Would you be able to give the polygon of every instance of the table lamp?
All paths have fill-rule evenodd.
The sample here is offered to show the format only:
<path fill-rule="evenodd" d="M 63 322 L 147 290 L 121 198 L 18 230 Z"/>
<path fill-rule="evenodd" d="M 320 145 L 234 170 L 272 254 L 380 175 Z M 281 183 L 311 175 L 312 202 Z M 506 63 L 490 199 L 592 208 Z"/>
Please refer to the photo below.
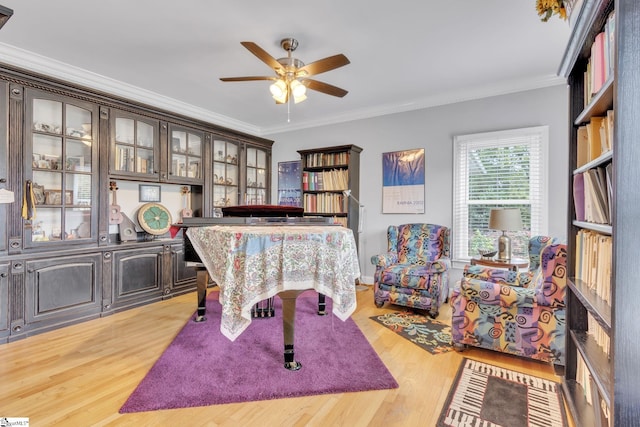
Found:
<path fill-rule="evenodd" d="M 507 236 L 506 232 L 509 231 L 519 230 L 523 227 L 519 208 L 495 208 L 490 211 L 489 228 L 491 229 L 502 230 L 503 234 L 498 239 L 498 253 L 497 258 L 499 261 L 508 262 L 511 258 L 511 239 Z"/>

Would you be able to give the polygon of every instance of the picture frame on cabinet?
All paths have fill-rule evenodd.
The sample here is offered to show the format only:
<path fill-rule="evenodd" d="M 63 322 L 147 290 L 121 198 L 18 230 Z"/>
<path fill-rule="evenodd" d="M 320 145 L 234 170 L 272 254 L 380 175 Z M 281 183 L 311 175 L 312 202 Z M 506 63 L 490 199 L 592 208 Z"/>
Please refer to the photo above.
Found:
<path fill-rule="evenodd" d="M 52 205 L 61 205 L 63 200 L 62 199 L 62 190 L 45 190 L 44 195 L 45 193 L 45 204 Z M 64 205 L 73 205 L 73 192 L 70 190 L 65 190 L 64 197 Z"/>
<path fill-rule="evenodd" d="M 161 202 L 161 185 L 155 185 L 139 184 L 139 202 Z"/>
<path fill-rule="evenodd" d="M 41 205 L 45 204 L 46 198 L 44 188 L 44 186 L 33 183 L 32 188 L 34 198 L 36 206 L 37 205 Z"/>
<path fill-rule="evenodd" d="M 79 157 L 67 156 L 66 162 L 65 169 L 69 171 L 83 171 L 84 169 L 84 157 Z"/>

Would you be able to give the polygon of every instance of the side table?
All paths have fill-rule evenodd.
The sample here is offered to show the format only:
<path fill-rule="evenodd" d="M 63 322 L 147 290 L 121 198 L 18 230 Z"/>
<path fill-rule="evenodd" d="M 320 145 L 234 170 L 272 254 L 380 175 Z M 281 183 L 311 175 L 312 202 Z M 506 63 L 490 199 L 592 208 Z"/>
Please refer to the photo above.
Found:
<path fill-rule="evenodd" d="M 513 257 L 508 261 L 500 261 L 496 259 L 490 258 L 492 259 L 484 258 L 479 256 L 475 256 L 470 260 L 471 265 L 477 265 L 494 268 L 501 268 L 516 271 L 527 268 L 530 262 L 526 259 Z"/>

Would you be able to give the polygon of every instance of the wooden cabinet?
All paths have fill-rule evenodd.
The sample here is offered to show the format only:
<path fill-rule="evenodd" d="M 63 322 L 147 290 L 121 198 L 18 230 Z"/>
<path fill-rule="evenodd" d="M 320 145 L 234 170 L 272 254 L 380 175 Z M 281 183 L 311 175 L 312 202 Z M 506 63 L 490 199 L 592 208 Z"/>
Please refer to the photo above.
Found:
<path fill-rule="evenodd" d="M 172 267 L 171 272 L 172 276 L 171 295 L 177 295 L 193 289 L 193 285 L 195 284 L 197 272 L 195 267 L 188 265 L 185 261 L 184 252 L 184 248 L 182 244 L 171 246 L 171 256 L 172 260 L 171 265 Z"/>
<path fill-rule="evenodd" d="M 7 189 L 8 179 L 7 161 L 8 155 L 8 114 L 9 110 L 8 95 L 8 83 L 0 81 L 0 101 L 1 105 L 0 110 L 0 189 Z M 7 215 L 8 211 L 6 203 L 0 203 L 0 231 L 0 253 L 7 251 Z"/>
<path fill-rule="evenodd" d="M 24 222 L 24 248 L 80 244 L 97 241 L 97 149 L 96 138 L 97 106 L 90 103 L 37 90 L 27 90 L 25 96 L 26 105 L 25 122 L 24 174 L 27 193 L 31 193 L 35 203 L 33 212 L 29 213 L 34 219 Z"/>
<path fill-rule="evenodd" d="M 212 152 L 212 197 L 214 209 L 229 206 L 249 204 L 270 204 L 271 143 L 256 145 L 246 141 L 227 138 L 214 137 Z"/>
<path fill-rule="evenodd" d="M 138 220 L 133 215 L 145 202 L 140 200 L 139 185 L 147 183 L 160 187 L 163 206 L 175 216 L 188 205 L 182 191 L 188 196 L 194 216 L 213 216 L 215 206 L 244 203 L 247 198 L 269 202 L 271 141 L 145 105 L 0 64 L 0 189 L 6 188 L 15 194 L 14 203 L 0 204 L 0 342 L 12 341 L 43 331 L 169 297 L 195 289 L 195 271 L 185 264 L 181 236 L 150 236 L 138 231 L 136 240 L 121 242 L 117 237 L 119 228 L 110 222 L 110 180 L 120 184 L 119 201 L 133 221 Z M 23 200 L 32 196 L 35 209 L 23 212 Z"/>
<path fill-rule="evenodd" d="M 344 145 L 297 151 L 301 155 L 302 169 L 302 181 L 303 203 L 305 216 L 323 216 L 334 217 L 336 221 L 351 229 L 356 237 L 359 230 L 360 213 L 359 192 L 359 169 L 361 148 L 355 145 Z M 345 194 L 346 190 L 349 195 Z"/>
<path fill-rule="evenodd" d="M 144 302 L 148 302 L 161 299 L 163 294 L 162 265 L 164 250 L 163 246 L 152 246 L 154 247 L 119 250 L 113 252 L 112 270 L 113 284 L 113 301 L 112 308 L 116 310 L 132 306 L 139 305 Z"/>
<path fill-rule="evenodd" d="M 637 188 L 639 180 L 637 171 L 640 160 L 638 113 L 640 109 L 640 87 L 637 82 L 640 65 L 640 32 L 636 31 L 640 18 L 640 3 L 635 0 L 585 0 L 582 11 L 573 29 L 559 73 L 568 78 L 570 90 L 570 194 L 581 194 L 580 179 L 590 179 L 586 175 L 603 168 L 610 181 L 608 218 L 603 221 L 598 215 L 589 217 L 589 207 L 585 205 L 585 213 L 579 197 L 571 198 L 568 222 L 568 260 L 569 276 L 567 296 L 567 339 L 565 375 L 563 386 L 569 409 L 576 425 L 602 426 L 613 425 L 617 426 L 636 425 L 640 415 L 635 391 L 640 380 L 638 365 L 640 325 L 635 316 L 640 304 L 640 294 L 636 285 L 638 274 L 636 266 L 639 235 L 637 221 L 640 210 L 640 193 Z M 613 111 L 612 134 L 607 149 L 590 155 L 586 160 L 582 157 L 580 131 L 582 126 L 592 126 L 599 116 L 607 116 L 607 111 Z M 611 56 L 612 72 L 604 83 L 585 79 L 585 72 L 596 68 L 597 40 L 610 26 L 613 15 L 615 36 L 604 42 L 613 47 Z M 599 242 L 590 252 L 585 249 L 585 235 Z M 590 90 L 590 83 L 595 83 L 596 90 Z"/>
<path fill-rule="evenodd" d="M 9 335 L 10 331 L 9 325 L 10 325 L 9 296 L 9 267 L 8 263 L 0 263 L 0 341 Z"/>
<path fill-rule="evenodd" d="M 24 329 L 20 332 L 28 334 L 37 331 L 41 331 L 88 318 L 97 317 L 101 311 L 101 299 L 100 294 L 102 259 L 101 253 L 90 253 L 80 255 L 62 256 L 32 260 L 25 263 L 25 286 Z"/>
<path fill-rule="evenodd" d="M 160 180 L 160 128 L 159 121 L 153 119 L 122 111 L 114 110 L 111 114 L 111 137 L 110 166 L 109 171 L 111 176 L 156 181 Z"/>
<path fill-rule="evenodd" d="M 182 126 L 169 124 L 169 181 L 179 183 L 203 183 L 203 164 L 204 144 L 205 138 L 203 132 L 192 129 Z"/>

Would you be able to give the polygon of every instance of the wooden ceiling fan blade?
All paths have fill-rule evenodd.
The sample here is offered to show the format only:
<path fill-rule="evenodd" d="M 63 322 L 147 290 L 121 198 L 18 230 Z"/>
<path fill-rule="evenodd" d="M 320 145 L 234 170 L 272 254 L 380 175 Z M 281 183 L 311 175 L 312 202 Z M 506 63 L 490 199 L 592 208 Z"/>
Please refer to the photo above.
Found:
<path fill-rule="evenodd" d="M 242 45 L 267 65 L 272 68 L 276 71 L 282 71 L 283 67 L 276 59 L 263 49 L 256 44 L 252 42 L 245 41 L 241 43 Z"/>
<path fill-rule="evenodd" d="M 332 85 L 322 82 L 315 80 L 310 79 L 306 79 L 301 82 L 307 87 L 307 88 L 324 93 L 330 95 L 338 97 L 344 97 L 348 92 L 348 91 Z"/>
<path fill-rule="evenodd" d="M 275 76 L 247 76 L 245 77 L 230 77 L 220 78 L 221 81 L 228 82 L 250 81 L 271 80 L 276 80 L 279 78 Z"/>
<path fill-rule="evenodd" d="M 318 60 L 304 66 L 299 69 L 296 74 L 301 77 L 304 77 L 304 75 L 315 75 L 329 71 L 346 65 L 350 63 L 350 62 L 346 56 L 342 54 L 338 54 L 333 56 Z"/>

